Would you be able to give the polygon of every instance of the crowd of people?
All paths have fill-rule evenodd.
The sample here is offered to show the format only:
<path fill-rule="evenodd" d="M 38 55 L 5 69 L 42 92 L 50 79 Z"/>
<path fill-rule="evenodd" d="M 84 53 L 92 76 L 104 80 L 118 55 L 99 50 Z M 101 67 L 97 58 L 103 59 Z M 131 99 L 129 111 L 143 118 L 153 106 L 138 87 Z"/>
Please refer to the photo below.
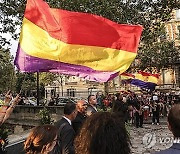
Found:
<path fill-rule="evenodd" d="M 156 91 L 150 94 L 148 93 L 141 94 L 137 94 L 129 90 L 127 91 L 123 91 L 120 93 L 115 94 L 111 94 L 106 97 L 102 96 L 104 97 L 98 95 L 99 98 L 97 98 L 98 102 L 98 106 L 104 110 L 107 110 L 108 108 L 112 108 L 112 110 L 116 112 L 120 112 L 124 114 L 125 120 L 127 122 L 129 122 L 136 125 L 137 129 L 139 127 L 143 127 L 143 124 L 144 120 L 148 120 L 151 119 L 153 125 L 155 124 L 160 125 L 160 120 L 159 122 L 160 117 L 167 117 L 169 111 L 173 105 L 179 102 L 180 102 L 180 97 L 175 95 L 176 94 L 158 92 Z"/>
<path fill-rule="evenodd" d="M 173 96 L 165 95 L 162 93 L 157 93 L 142 95 L 137 95 L 133 92 L 129 91 L 127 92 L 122 92 L 115 95 L 111 95 L 107 97 L 103 97 L 99 95 L 89 95 L 87 100 L 89 101 L 81 100 L 77 101 L 77 103 L 69 102 L 64 106 L 64 114 L 61 119 L 57 121 L 54 125 L 43 125 L 33 128 L 24 144 L 24 149 L 27 154 L 76 154 L 101 154 L 99 153 L 108 154 L 131 154 L 131 146 L 130 137 L 125 125 L 126 122 L 130 122 L 134 123 L 136 127 L 143 127 L 143 121 L 152 116 L 152 124 L 159 124 L 159 116 L 168 116 L 168 126 L 175 138 L 180 138 L 180 106 L 178 98 L 174 99 Z M 20 96 L 18 95 L 11 101 L 12 96 L 9 90 L 5 97 L 4 103 L 0 109 L 0 125 L 3 124 L 20 100 Z M 180 152 L 180 143 L 176 143 L 168 150 L 170 154 L 173 151 Z M 98 112 L 99 109 L 107 110 L 104 106 L 111 108 L 110 112 Z"/>

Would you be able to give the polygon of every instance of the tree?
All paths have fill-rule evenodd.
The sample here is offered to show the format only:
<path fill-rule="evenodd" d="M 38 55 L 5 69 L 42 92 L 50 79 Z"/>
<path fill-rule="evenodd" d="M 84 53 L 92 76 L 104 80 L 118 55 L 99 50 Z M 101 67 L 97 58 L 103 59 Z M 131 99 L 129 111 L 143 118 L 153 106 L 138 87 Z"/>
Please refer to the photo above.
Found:
<path fill-rule="evenodd" d="M 51 84 L 55 79 L 56 81 L 57 75 L 55 73 L 45 72 L 41 73 L 40 72 L 39 81 L 40 85 L 39 90 L 40 88 L 40 98 L 43 98 L 45 95 L 45 86 L 48 86 L 46 85 Z"/>
<path fill-rule="evenodd" d="M 148 44 L 144 45 L 143 48 L 140 48 L 139 53 L 137 57 L 137 60 L 139 57 L 138 69 L 143 70 L 148 69 L 150 73 L 151 72 L 152 72 L 155 67 L 157 72 L 158 72 L 163 68 L 173 68 L 173 67 L 180 57 L 179 54 L 180 54 L 179 49 L 178 47 L 175 47 L 174 42 L 168 41 L 164 40 L 166 41 L 156 42 L 154 42 L 153 46 L 152 46 Z"/>
<path fill-rule="evenodd" d="M 140 50 L 138 57 L 141 63 L 140 68 L 144 65 L 145 67 L 149 65 L 144 59 L 148 57 L 151 65 L 154 59 L 153 58 L 158 56 L 160 51 L 162 53 L 160 58 L 162 63 L 157 67 L 166 67 L 166 59 L 172 59 L 169 61 L 173 61 L 174 56 L 170 56 L 170 52 L 175 50 L 172 42 L 162 41 L 160 45 L 157 43 L 159 38 L 165 37 L 164 28 L 164 23 L 171 19 L 171 14 L 172 10 L 180 8 L 180 1 L 178 0 L 117 0 L 110 0 L 112 1 L 106 0 L 59 0 L 61 1 L 53 0 L 47 0 L 47 1 L 51 7 L 60 8 L 73 11 L 86 12 L 96 14 L 102 16 L 119 23 L 138 24 L 143 25 L 144 29 L 142 34 Z M 0 4 L 0 14 L 1 16 L 0 21 L 4 26 L 3 30 L 1 27 L 0 32 L 5 32 L 3 33 L 9 32 L 12 34 L 13 38 L 17 38 L 17 34 L 15 33 L 17 25 L 21 25 L 24 10 L 25 6 L 25 0 L 1 0 Z M 169 54 L 164 54 L 166 48 L 167 47 L 172 47 L 171 50 L 166 50 Z M 178 54 L 175 51 L 174 54 Z"/>
<path fill-rule="evenodd" d="M 16 91 L 19 92 L 21 91 L 22 95 L 27 96 L 33 95 L 34 97 L 36 94 L 36 92 L 37 88 L 36 90 L 37 74 L 35 73 L 22 73 L 18 71 L 16 73 Z M 57 75 L 56 74 L 47 72 L 48 73 L 40 73 L 39 78 L 39 84 L 40 94 L 40 98 L 43 98 L 45 93 L 45 86 L 52 83 L 52 81 L 54 81 L 57 77 Z"/>
<path fill-rule="evenodd" d="M 18 71 L 16 73 L 16 90 L 18 93 L 21 92 L 23 96 L 29 96 L 34 92 L 32 91 L 36 91 L 36 78 L 34 74 L 32 73 L 22 73 Z"/>
<path fill-rule="evenodd" d="M 12 62 L 13 57 L 10 55 L 10 51 L 8 50 L 6 50 L 2 48 L 0 48 L 0 93 L 4 91 L 6 91 L 10 89 L 13 90 L 14 84 L 14 80 L 15 76 L 14 69 Z"/>
<path fill-rule="evenodd" d="M 52 81 L 53 81 L 57 78 L 57 74 L 48 72 L 42 72 L 44 73 L 40 73 L 40 80 L 39 78 L 40 82 L 41 83 L 43 83 L 41 84 L 45 86 L 52 83 Z"/>

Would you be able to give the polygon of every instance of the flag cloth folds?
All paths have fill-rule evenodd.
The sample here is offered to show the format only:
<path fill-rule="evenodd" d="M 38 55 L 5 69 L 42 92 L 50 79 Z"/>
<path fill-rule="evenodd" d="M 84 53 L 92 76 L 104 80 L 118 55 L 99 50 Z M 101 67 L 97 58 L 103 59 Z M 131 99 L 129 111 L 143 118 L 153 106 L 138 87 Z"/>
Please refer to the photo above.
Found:
<path fill-rule="evenodd" d="M 120 74 L 121 80 L 126 80 L 135 78 L 136 77 L 132 74 L 128 73 L 123 72 L 125 73 Z"/>
<path fill-rule="evenodd" d="M 158 83 L 159 75 L 160 74 L 153 74 L 141 71 L 139 71 L 136 75 L 135 73 L 135 78 L 131 80 L 131 81 L 130 83 L 139 87 L 142 88 L 153 90 L 154 90 Z"/>
<path fill-rule="evenodd" d="M 136 78 L 135 77 L 133 74 L 127 73 L 123 72 L 125 73 L 120 74 L 121 79 L 121 83 L 124 84 L 130 84 L 132 79 Z"/>
<path fill-rule="evenodd" d="M 47 3 L 42 0 L 27 0 L 27 3 L 23 21 L 19 44 L 15 60 L 15 64 L 20 71 L 25 72 L 55 72 L 78 76 L 90 80 L 105 82 L 117 76 L 119 72 L 122 73 L 127 70 L 131 63 L 137 55 L 137 50 L 142 30 L 142 26 L 134 25 L 118 24 L 100 16 L 86 13 L 74 12 L 58 9 L 50 8 Z"/>

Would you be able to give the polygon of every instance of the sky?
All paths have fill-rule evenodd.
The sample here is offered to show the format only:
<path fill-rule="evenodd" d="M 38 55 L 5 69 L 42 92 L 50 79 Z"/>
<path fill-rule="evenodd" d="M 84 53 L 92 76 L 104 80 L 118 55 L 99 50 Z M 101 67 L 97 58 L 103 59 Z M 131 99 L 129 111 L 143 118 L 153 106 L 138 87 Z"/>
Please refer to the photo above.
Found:
<path fill-rule="evenodd" d="M 9 46 L 10 45 L 6 46 L 5 47 L 5 48 L 8 47 L 10 48 L 10 51 L 14 58 L 15 58 L 16 53 L 18 45 L 18 40 L 14 40 L 11 36 L 11 35 L 7 33 L 5 34 L 0 34 L 4 37 L 8 39 L 7 40 L 11 39 L 10 40 L 11 45 Z"/>
<path fill-rule="evenodd" d="M 14 57 L 15 57 L 18 45 L 18 40 L 12 40 L 11 43 L 12 44 L 10 48 L 11 53 L 13 56 Z"/>

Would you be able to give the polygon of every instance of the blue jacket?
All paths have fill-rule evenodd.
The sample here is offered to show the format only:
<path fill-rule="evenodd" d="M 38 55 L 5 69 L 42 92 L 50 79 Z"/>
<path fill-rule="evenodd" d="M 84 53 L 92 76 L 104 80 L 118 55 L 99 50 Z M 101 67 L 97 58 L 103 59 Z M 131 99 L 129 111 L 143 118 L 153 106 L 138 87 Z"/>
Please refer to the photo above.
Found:
<path fill-rule="evenodd" d="M 163 150 L 159 152 L 155 153 L 156 154 L 180 154 L 180 143 L 174 143 L 169 149 Z"/>

